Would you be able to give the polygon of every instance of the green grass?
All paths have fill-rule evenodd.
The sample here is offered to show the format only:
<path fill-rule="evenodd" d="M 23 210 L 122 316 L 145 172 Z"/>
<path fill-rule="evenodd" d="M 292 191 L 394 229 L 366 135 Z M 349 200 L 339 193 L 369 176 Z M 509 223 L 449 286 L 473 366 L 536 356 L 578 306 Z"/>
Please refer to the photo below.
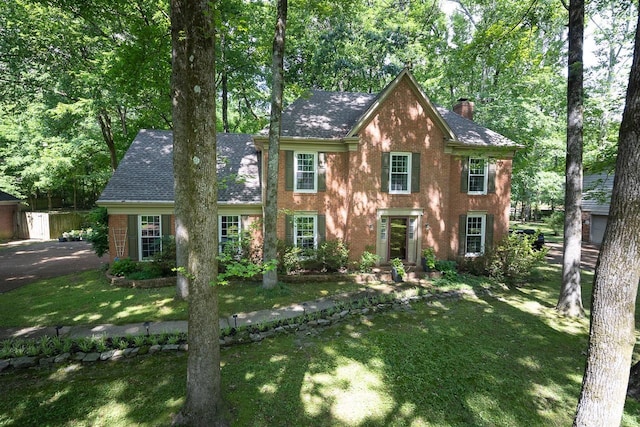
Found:
<path fill-rule="evenodd" d="M 167 320 L 187 320 L 187 303 L 174 300 L 175 292 L 174 287 L 150 289 L 117 288 L 110 285 L 102 272 L 94 270 L 36 282 L 4 294 L 0 295 L 0 327 L 16 327 L 97 324 L 123 324 Z M 219 304 L 220 316 L 226 317 L 236 313 L 283 307 L 291 304 L 339 294 L 345 292 L 354 292 L 366 290 L 366 286 L 345 282 L 336 281 L 327 283 L 297 284 L 280 285 L 271 290 L 263 290 L 260 283 L 234 283 L 219 287 Z"/>
<path fill-rule="evenodd" d="M 555 235 L 554 232 L 548 224 L 544 222 L 530 222 L 510 221 L 510 229 L 531 229 L 538 230 L 544 234 L 546 243 L 562 243 L 563 239 L 562 235 Z"/>
<path fill-rule="evenodd" d="M 311 333 L 292 333 L 253 344 L 222 349 L 222 391 L 233 426 L 570 426 L 579 394 L 588 336 L 588 319 L 570 320 L 558 316 L 554 309 L 558 290 L 559 268 L 551 267 L 542 271 L 537 282 L 516 290 L 494 287 L 491 295 L 466 296 L 461 299 L 412 303 L 412 310 L 386 312 L 358 318 Z M 55 370 L 40 369 L 0 374 L 0 391 L 12 390 L 0 399 L 0 425 L 103 426 L 149 426 L 168 425 L 184 400 L 186 376 L 186 354 L 160 354 L 111 363 L 88 365 L 71 365 Z M 628 400 L 622 426 L 640 427 L 640 403 Z M 592 276 L 585 275 L 584 297 L 587 302 Z"/>

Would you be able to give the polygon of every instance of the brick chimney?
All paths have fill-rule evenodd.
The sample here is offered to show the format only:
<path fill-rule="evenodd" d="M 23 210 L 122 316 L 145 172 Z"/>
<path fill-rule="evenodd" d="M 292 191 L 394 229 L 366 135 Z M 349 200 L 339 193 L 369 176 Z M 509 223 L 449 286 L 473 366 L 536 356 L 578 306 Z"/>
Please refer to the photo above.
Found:
<path fill-rule="evenodd" d="M 459 115 L 473 121 L 474 103 L 466 98 L 459 98 L 457 104 L 453 107 L 453 111 Z"/>

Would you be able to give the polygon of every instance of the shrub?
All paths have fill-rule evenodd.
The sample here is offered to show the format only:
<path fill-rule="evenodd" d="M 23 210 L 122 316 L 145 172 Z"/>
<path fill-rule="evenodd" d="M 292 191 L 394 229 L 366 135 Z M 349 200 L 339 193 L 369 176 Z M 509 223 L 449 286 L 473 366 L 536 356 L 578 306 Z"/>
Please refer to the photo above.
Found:
<path fill-rule="evenodd" d="M 172 236 L 165 236 L 162 240 L 162 250 L 154 254 L 152 263 L 159 276 L 164 277 L 175 276 L 176 274 L 175 270 L 176 266 L 176 247 L 175 238 Z"/>
<path fill-rule="evenodd" d="M 329 272 L 336 272 L 346 268 L 348 263 L 349 253 L 348 246 L 343 241 L 338 239 L 339 240 L 328 240 L 320 244 L 315 252 L 315 257 L 318 262 L 320 271 Z"/>
<path fill-rule="evenodd" d="M 505 237 L 491 252 L 487 254 L 487 269 L 489 276 L 505 282 L 509 286 L 526 281 L 534 270 L 534 267 L 542 263 L 547 252 L 546 248 L 541 250 L 535 250 L 532 246 L 532 242 L 537 236 L 523 236 L 512 234 Z"/>
<path fill-rule="evenodd" d="M 359 267 L 359 271 L 363 273 L 370 273 L 373 267 L 379 262 L 380 258 L 377 254 L 372 253 L 368 251 L 364 251 L 360 258 Z"/>
<path fill-rule="evenodd" d="M 545 223 L 553 230 L 554 235 L 559 235 L 563 233 L 564 227 L 564 223 L 565 215 L 563 211 L 554 211 L 549 217 L 545 219 Z"/>
<path fill-rule="evenodd" d="M 424 267 L 429 270 L 437 270 L 436 265 L 436 258 L 435 251 L 433 248 L 429 247 L 430 248 L 425 248 L 422 252 L 422 258 L 424 258 Z"/>
<path fill-rule="evenodd" d="M 136 272 L 140 271 L 140 264 L 128 258 L 122 258 L 114 261 L 110 268 L 111 275 L 124 277 Z"/>
<path fill-rule="evenodd" d="M 86 220 L 90 228 L 83 237 L 90 242 L 95 253 L 100 257 L 107 253 L 109 248 L 108 235 L 108 218 L 107 209 L 103 207 L 97 207 L 89 212 L 86 217 Z"/>
<path fill-rule="evenodd" d="M 302 252 L 300 248 L 289 245 L 282 241 L 278 241 L 278 273 L 285 274 L 290 274 L 301 270 L 302 268 L 301 258 Z"/>

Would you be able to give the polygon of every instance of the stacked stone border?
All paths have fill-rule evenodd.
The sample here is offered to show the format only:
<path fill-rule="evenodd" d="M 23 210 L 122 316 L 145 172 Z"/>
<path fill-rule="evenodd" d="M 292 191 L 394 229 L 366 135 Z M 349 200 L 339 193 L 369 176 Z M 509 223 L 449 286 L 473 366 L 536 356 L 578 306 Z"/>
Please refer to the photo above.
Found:
<path fill-rule="evenodd" d="M 220 344 L 222 348 L 241 344 L 256 343 L 268 338 L 280 335 L 322 329 L 347 320 L 393 310 L 399 311 L 412 309 L 411 304 L 422 301 L 453 300 L 468 296 L 476 297 L 480 294 L 491 294 L 489 288 L 455 290 L 435 292 L 418 288 L 400 293 L 378 294 L 350 301 L 337 303 L 334 307 L 314 312 L 305 313 L 297 317 L 236 328 L 224 328 L 221 332 Z M 188 352 L 188 344 L 184 342 L 174 344 L 154 345 L 86 353 L 81 351 L 64 353 L 53 356 L 26 356 L 0 360 L 0 372 L 11 370 L 40 367 L 47 368 L 66 363 L 76 363 L 89 364 L 107 361 L 117 361 L 140 356 L 166 352 Z M 115 342 L 119 338 L 115 337 L 111 340 Z"/>

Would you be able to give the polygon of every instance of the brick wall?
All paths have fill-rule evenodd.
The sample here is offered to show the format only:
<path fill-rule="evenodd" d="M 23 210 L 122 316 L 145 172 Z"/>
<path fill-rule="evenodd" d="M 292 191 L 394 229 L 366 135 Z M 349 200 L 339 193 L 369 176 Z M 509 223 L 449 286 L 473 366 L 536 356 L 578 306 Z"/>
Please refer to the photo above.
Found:
<path fill-rule="evenodd" d="M 0 205 L 0 239 L 9 239 L 14 237 L 16 224 L 15 225 L 17 206 L 16 204 L 10 204 L 8 205 Z"/>

